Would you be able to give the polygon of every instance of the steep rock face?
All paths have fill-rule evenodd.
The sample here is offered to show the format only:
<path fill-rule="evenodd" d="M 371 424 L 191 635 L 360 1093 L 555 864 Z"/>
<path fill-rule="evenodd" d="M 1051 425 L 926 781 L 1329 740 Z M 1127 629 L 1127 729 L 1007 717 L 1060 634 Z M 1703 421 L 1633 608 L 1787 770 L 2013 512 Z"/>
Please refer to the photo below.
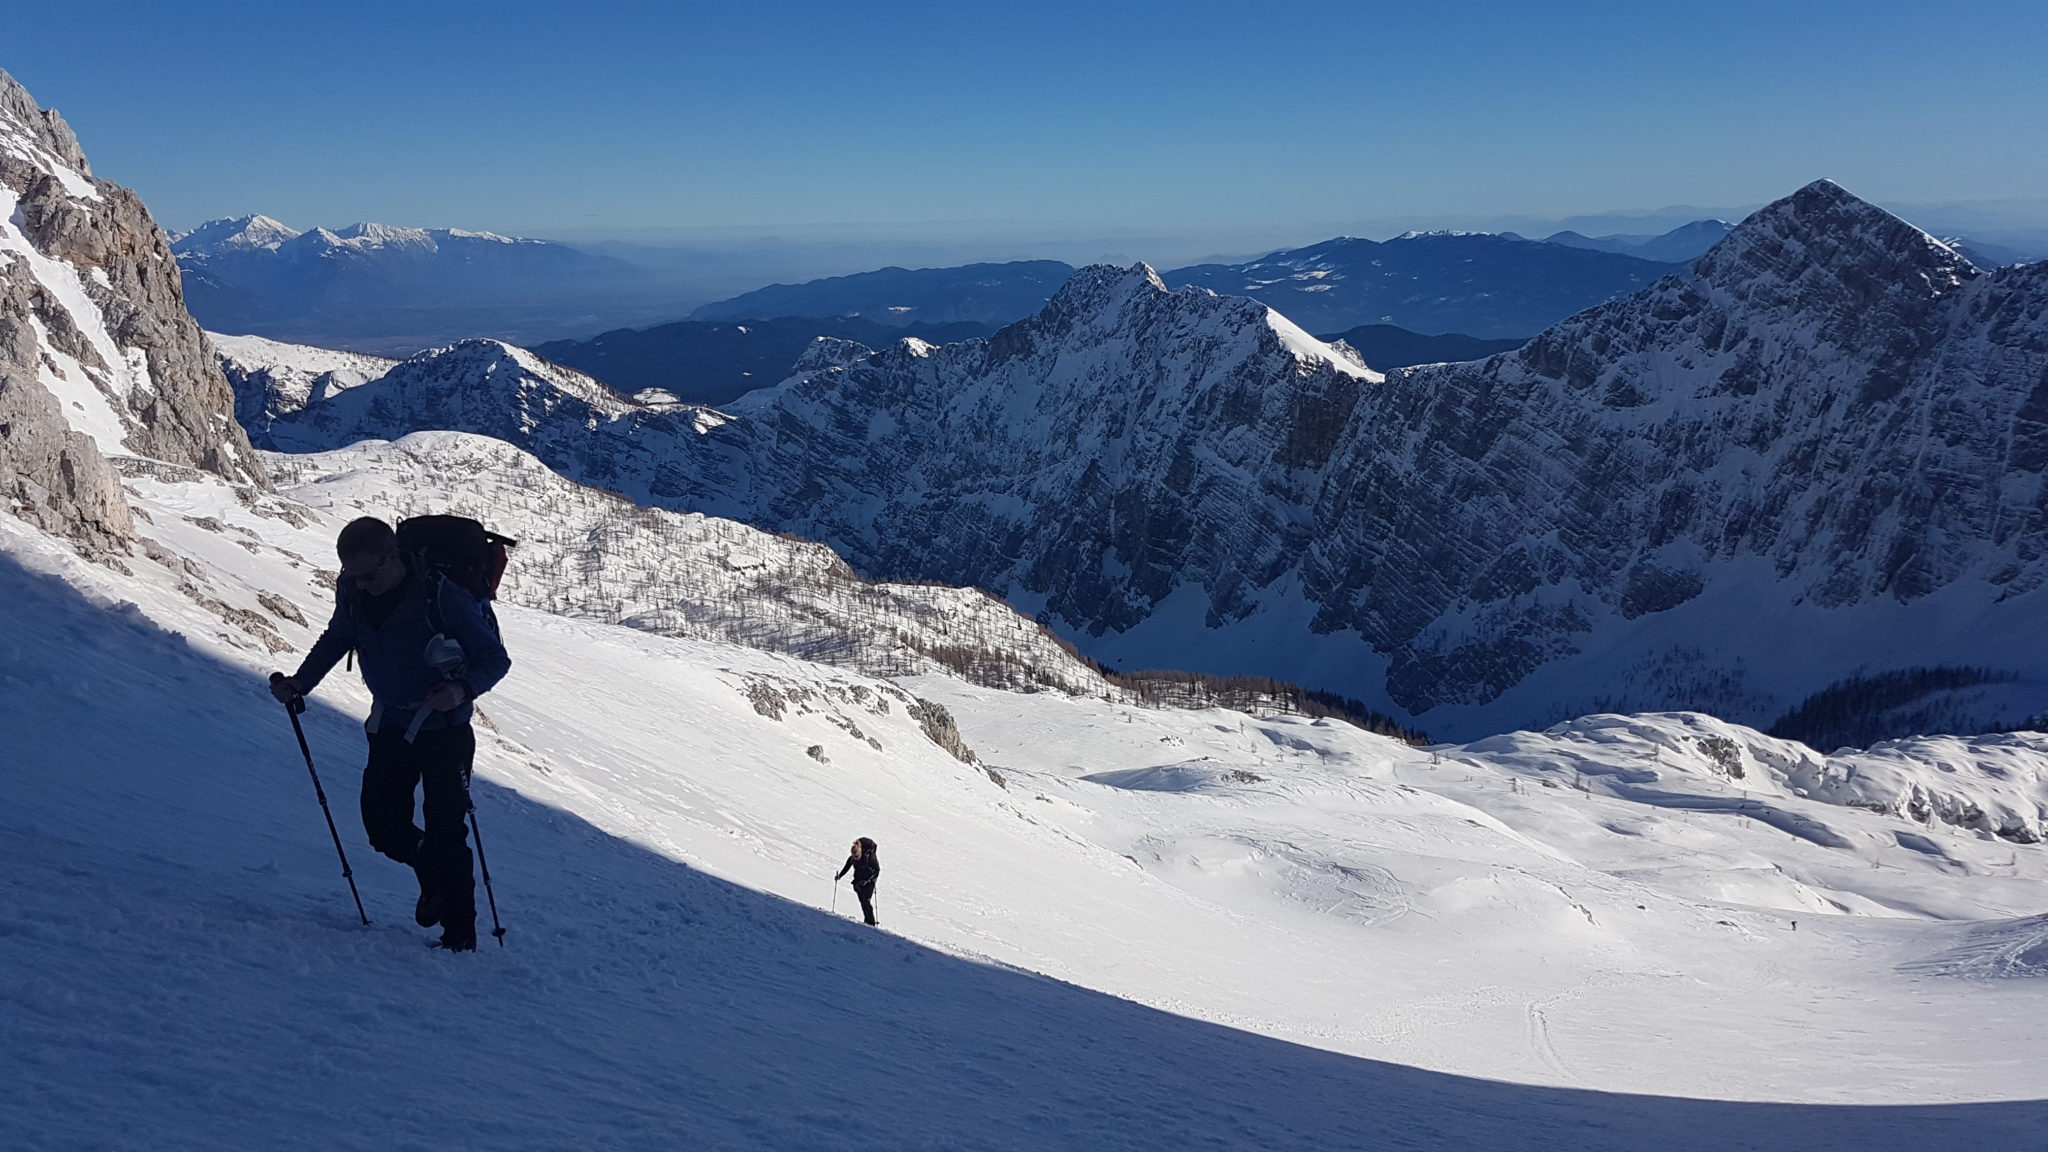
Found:
<path fill-rule="evenodd" d="M 981 342 L 822 350 L 795 378 L 717 412 L 594 405 L 569 391 L 520 402 L 528 423 L 506 419 L 507 401 L 472 401 L 474 429 L 514 440 L 570 474 L 663 505 L 711 512 L 828 541 L 866 574 L 980 585 L 1051 613 L 1097 655 L 1114 661 L 1285 676 L 1355 696 L 1445 736 L 1533 724 L 1594 710 L 1701 708 L 1757 724 L 1843 676 L 1932 663 L 1983 665 L 2048 682 L 2042 469 L 2048 465 L 2048 267 L 1980 272 L 1948 247 L 1824 181 L 1760 211 L 1689 269 L 1555 326 L 1515 353 L 1376 374 L 1254 301 L 1166 287 L 1146 269 L 1085 268 L 1036 316 Z M 338 398 L 358 418 L 316 431 L 317 406 L 299 419 L 312 447 L 448 424 L 444 399 L 372 403 L 373 384 Z M 494 385 L 472 376 L 447 385 L 485 396 Z"/>
<path fill-rule="evenodd" d="M 1314 530 L 1303 517 L 1345 418 L 1380 376 L 1308 336 L 1260 303 L 1198 292 L 1169 293 L 1149 269 L 1084 268 L 1037 316 L 984 341 L 935 348 L 910 340 L 863 361 L 802 376 L 731 408 L 736 419 L 708 437 L 727 450 L 705 468 L 694 499 L 738 511 L 741 499 L 766 521 L 807 535 L 851 542 L 858 566 L 1036 593 L 1059 615 L 1103 629 L 1134 625 L 1193 572 L 1215 572 L 1214 614 L 1246 611 L 1245 597 L 1278 577 Z"/>
<path fill-rule="evenodd" d="M 90 554 L 123 550 L 130 519 L 108 457 L 130 456 L 204 469 L 238 482 L 263 484 L 263 473 L 232 413 L 233 394 L 184 305 L 167 240 L 131 191 L 94 178 L 74 135 L 55 113 L 42 110 L 12 78 L 0 73 L 0 249 L 0 479 L 13 513 L 48 531 L 71 538 Z"/>
<path fill-rule="evenodd" d="M 1398 373 L 1371 415 L 1381 432 L 1358 426 L 1315 518 L 1324 525 L 1303 567 L 1322 624 L 1351 626 L 1394 657 L 1388 689 L 1408 709 L 1493 700 L 1614 616 L 1629 620 L 1677 607 L 1708 589 L 1710 568 L 1747 558 L 1767 560 L 1789 595 L 1817 609 L 1907 603 L 1970 576 L 1994 585 L 1993 600 L 2031 591 L 2042 581 L 2041 465 L 2023 412 L 2048 360 L 2042 275 L 1980 274 L 1954 252 L 1831 184 L 1821 182 L 1759 212 L 1685 275 L 1571 319 L 1510 356 Z"/>

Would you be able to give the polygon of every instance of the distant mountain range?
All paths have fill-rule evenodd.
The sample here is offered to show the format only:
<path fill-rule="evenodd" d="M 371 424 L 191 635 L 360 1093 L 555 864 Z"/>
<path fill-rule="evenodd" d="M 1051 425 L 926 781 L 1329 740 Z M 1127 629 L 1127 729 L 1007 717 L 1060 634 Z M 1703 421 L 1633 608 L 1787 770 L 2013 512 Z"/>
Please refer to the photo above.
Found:
<path fill-rule="evenodd" d="M 852 317 L 898 327 L 916 323 L 972 322 L 997 327 L 1034 313 L 1075 272 L 1074 266 L 1058 261 L 1022 261 L 912 270 L 896 267 L 791 285 L 777 284 L 698 308 L 686 318 L 695 321 L 731 321 L 800 316 L 817 317 Z"/>
<path fill-rule="evenodd" d="M 561 244 L 458 229 L 417 229 L 364 223 L 337 230 L 317 228 L 302 232 L 265 215 L 210 221 L 172 239 L 190 311 L 210 330 L 370 352 L 401 352 L 477 334 L 533 341 L 639 316 L 654 319 L 679 311 L 659 278 L 635 265 Z"/>
<path fill-rule="evenodd" d="M 583 246 L 459 229 L 400 228 L 370 223 L 302 231 L 270 217 L 257 215 L 208 222 L 173 239 L 190 309 L 209 330 L 396 357 L 478 336 L 525 346 L 554 345 L 554 354 L 633 385 L 675 388 L 712 402 L 758 384 L 800 340 L 734 340 L 735 332 L 672 330 L 689 361 L 668 370 L 657 361 L 674 353 L 659 339 L 626 339 L 620 332 L 686 321 L 737 324 L 796 317 L 847 318 L 941 342 L 982 334 L 1037 313 L 1075 269 L 1058 259 L 877 270 L 759 288 L 705 304 L 701 300 L 791 263 L 791 245 L 770 245 L 754 256 L 737 249 L 665 249 L 618 244 Z M 1209 263 L 1168 270 L 1163 279 L 1260 299 L 1314 332 L 1340 333 L 1365 325 L 1394 326 L 1416 334 L 1465 334 L 1485 340 L 1518 340 L 1575 312 L 1635 290 L 1700 255 L 1731 228 L 1719 219 L 1696 219 L 1661 233 L 1589 234 L 1567 229 L 1534 241 L 1511 232 L 1412 232 L 1383 242 L 1341 238 L 1240 262 Z M 1399 344 L 1368 357 L 1375 367 L 1467 356 L 1463 348 L 1411 350 Z M 1982 268 L 2027 260 L 2023 249 L 1950 237 Z M 891 338 L 856 328 L 831 334 L 879 345 Z M 604 345 L 601 362 L 567 347 L 571 341 Z"/>
<path fill-rule="evenodd" d="M 1318 342 L 1269 304 L 1169 286 L 1145 267 L 1081 269 L 1037 315 L 985 339 L 938 347 L 912 339 L 876 352 L 821 340 L 793 378 L 721 411 L 632 401 L 502 345 L 450 348 L 280 416 L 258 441 L 297 450 L 448 427 L 512 440 L 568 475 L 658 505 L 733 517 L 831 542 L 863 573 L 985 586 L 1056 622 L 1091 654 L 1121 665 L 1266 672 L 1352 696 L 1441 736 L 1496 731 L 1591 712 L 1697 708 L 1767 724 L 1823 688 L 1863 676 L 1944 685 L 1943 727 L 1997 729 L 2038 711 L 2048 648 L 2048 522 L 2039 496 L 2048 467 L 2048 263 L 1980 271 L 1951 247 L 1823 180 L 1755 213 L 1704 256 L 1634 293 L 1551 326 L 1520 349 L 1477 361 L 1374 372 L 1343 347 Z M 1633 258 L 1493 237 L 1496 244 L 1619 260 Z M 1983 679 L 1934 676 L 1934 666 L 1989 670 Z"/>
<path fill-rule="evenodd" d="M 1520 339 L 1591 305 L 1639 289 L 1679 266 L 1584 246 L 1609 242 L 1556 243 L 1483 233 L 1414 233 L 1382 242 L 1344 237 L 1238 264 L 1197 265 L 1164 272 L 1162 280 L 1260 300 L 1311 331 L 1338 332 L 1366 325 L 1391 325 L 1416 333 L 1463 333 L 1490 339 Z M 692 320 L 740 320 L 787 316 L 848 317 L 893 324 L 969 320 L 1000 327 L 1040 310 L 1075 270 L 1064 263 L 1045 261 L 912 270 L 897 268 L 794 285 L 778 285 L 701 307 L 690 315 Z M 1662 252 L 1700 243 L 1718 222 L 1708 221 L 1650 241 Z"/>
<path fill-rule="evenodd" d="M 1310 331 L 1339 331 L 1363 324 L 1388 324 L 1423 333 L 1458 332 L 1484 338 L 1515 338 L 1540 330 L 1586 308 L 1634 292 L 1683 267 L 1625 255 L 1486 233 L 1431 232 L 1406 234 L 1383 242 L 1347 237 L 1269 255 L 1247 263 L 1202 265 L 1165 271 L 1160 278 L 1170 286 L 1188 285 L 1260 300 Z"/>
<path fill-rule="evenodd" d="M 1561 231 L 1543 238 L 1547 243 L 1627 255 L 1660 262 L 1688 262 L 1702 255 L 1731 231 L 1733 226 L 1721 219 L 1695 221 L 1659 235 L 1616 235 L 1589 237 L 1574 231 Z"/>

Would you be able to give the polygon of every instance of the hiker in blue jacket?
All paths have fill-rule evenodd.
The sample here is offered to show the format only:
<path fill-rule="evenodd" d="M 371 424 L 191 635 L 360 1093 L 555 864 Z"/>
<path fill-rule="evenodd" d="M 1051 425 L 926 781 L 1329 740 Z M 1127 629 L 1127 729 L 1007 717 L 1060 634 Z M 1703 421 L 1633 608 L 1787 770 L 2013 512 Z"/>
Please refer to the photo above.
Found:
<path fill-rule="evenodd" d="M 848 860 L 835 877 L 835 882 L 851 871 L 853 875 L 853 887 L 862 909 L 865 923 L 871 926 L 878 925 L 873 904 L 873 898 L 880 871 L 876 842 L 869 838 L 862 837 L 853 842 Z"/>
<path fill-rule="evenodd" d="M 421 926 L 442 925 L 441 946 L 454 951 L 474 950 L 476 944 L 473 860 L 467 842 L 468 783 L 475 750 L 471 701 L 493 687 L 510 669 L 510 660 L 492 622 L 469 592 L 400 549 L 394 529 L 381 520 L 365 516 L 346 525 L 336 543 L 342 568 L 333 618 L 294 674 L 271 679 L 272 694 L 285 703 L 311 692 L 348 651 L 355 652 L 374 704 L 365 726 L 370 746 L 361 789 L 361 814 L 371 847 L 413 868 L 420 883 L 415 919 Z M 423 787 L 424 830 L 414 822 L 414 791 Z M 445 640 L 461 645 L 451 656 Z"/>

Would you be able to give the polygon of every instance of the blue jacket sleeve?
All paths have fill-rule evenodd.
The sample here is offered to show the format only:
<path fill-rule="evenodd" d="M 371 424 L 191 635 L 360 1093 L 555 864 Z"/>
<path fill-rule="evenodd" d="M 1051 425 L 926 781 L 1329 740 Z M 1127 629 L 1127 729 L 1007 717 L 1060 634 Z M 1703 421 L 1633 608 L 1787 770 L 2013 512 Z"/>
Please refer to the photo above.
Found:
<path fill-rule="evenodd" d="M 352 624 L 347 617 L 345 606 L 346 591 L 337 582 L 335 610 L 324 631 L 292 677 L 301 693 L 311 693 L 328 672 L 355 646 Z"/>
<path fill-rule="evenodd" d="M 487 692 L 510 671 L 510 658 L 496 632 L 485 618 L 484 611 L 473 597 L 450 581 L 442 580 L 437 583 L 441 620 L 448 634 L 462 645 L 467 669 L 462 679 L 472 698 Z"/>

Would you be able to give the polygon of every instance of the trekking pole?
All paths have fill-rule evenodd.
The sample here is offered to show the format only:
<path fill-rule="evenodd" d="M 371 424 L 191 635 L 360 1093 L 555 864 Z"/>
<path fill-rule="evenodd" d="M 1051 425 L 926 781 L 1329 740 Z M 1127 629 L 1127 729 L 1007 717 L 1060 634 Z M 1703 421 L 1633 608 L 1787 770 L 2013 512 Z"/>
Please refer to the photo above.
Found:
<path fill-rule="evenodd" d="M 506 931 L 499 919 L 487 858 L 485 854 L 473 799 L 468 797 L 467 778 L 465 784 L 465 794 L 468 799 L 468 815 L 472 833 L 476 843 L 478 860 L 494 925 L 492 934 L 500 944 L 501 948 L 505 946 Z"/>
<path fill-rule="evenodd" d="M 317 773 L 299 717 L 306 707 L 302 697 L 293 697 L 285 706 L 306 764 L 342 867 L 342 875 L 348 884 L 362 923 L 366 926 L 370 924 L 359 895 L 322 785 Z M 273 674 L 273 681 L 283 678 L 281 674 Z"/>

